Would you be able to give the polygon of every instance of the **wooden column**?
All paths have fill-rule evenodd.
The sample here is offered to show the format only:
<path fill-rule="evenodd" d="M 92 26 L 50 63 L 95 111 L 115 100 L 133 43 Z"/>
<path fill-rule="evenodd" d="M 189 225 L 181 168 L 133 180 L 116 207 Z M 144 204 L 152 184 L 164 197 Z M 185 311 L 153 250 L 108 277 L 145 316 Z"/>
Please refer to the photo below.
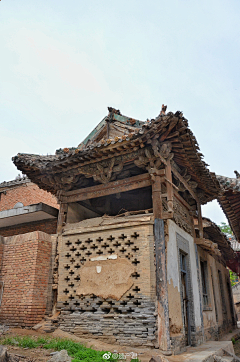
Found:
<path fill-rule="evenodd" d="M 155 173 L 156 174 L 152 174 L 152 189 L 153 209 L 154 219 L 155 217 L 154 226 L 155 249 L 156 259 L 156 285 L 158 321 L 158 341 L 160 349 L 167 354 L 171 354 L 170 332 L 169 325 L 169 316 L 168 297 L 167 274 L 166 264 L 165 243 L 164 226 L 164 222 L 162 218 L 163 214 L 162 206 L 161 191 L 161 177 Z"/>
<path fill-rule="evenodd" d="M 57 234 L 61 234 L 62 232 L 63 227 L 66 222 L 66 218 L 67 214 L 68 204 L 66 203 L 62 203 L 61 201 L 60 206 L 58 218 L 57 229 Z"/>
<path fill-rule="evenodd" d="M 153 183 L 152 184 L 152 193 L 153 211 L 154 216 L 155 220 L 157 218 L 161 219 L 162 217 L 163 212 L 161 194 L 161 178 L 160 176 L 156 174 L 153 174 L 151 175 Z"/>
<path fill-rule="evenodd" d="M 197 201 L 197 205 L 198 217 L 198 222 L 199 234 L 199 238 L 203 238 L 203 224 L 202 220 L 201 205 L 199 201 Z"/>
<path fill-rule="evenodd" d="M 156 261 L 156 290 L 157 294 L 158 314 L 158 336 L 159 348 L 168 355 L 172 354 L 171 351 L 170 330 L 169 325 L 169 313 L 168 296 L 167 273 L 166 263 L 165 242 L 164 225 L 164 221 L 156 217 L 154 224 L 155 245 Z"/>
<path fill-rule="evenodd" d="M 172 173 L 170 160 L 167 160 L 166 170 L 167 188 L 167 196 L 168 212 L 173 212 L 173 194 L 172 177 Z"/>

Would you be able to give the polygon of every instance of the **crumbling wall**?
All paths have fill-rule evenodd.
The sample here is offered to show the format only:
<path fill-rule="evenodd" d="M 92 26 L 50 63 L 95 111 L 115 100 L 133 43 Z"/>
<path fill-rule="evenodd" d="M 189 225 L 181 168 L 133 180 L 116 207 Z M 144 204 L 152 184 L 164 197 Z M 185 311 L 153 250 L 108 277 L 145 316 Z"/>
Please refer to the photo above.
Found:
<path fill-rule="evenodd" d="M 59 270 L 58 307 L 61 311 L 60 323 L 61 329 L 71 332 L 79 336 L 88 336 L 105 340 L 111 343 L 152 346 L 156 345 L 156 324 L 155 301 L 156 301 L 154 251 L 153 220 L 151 215 L 138 215 L 125 217 L 105 217 L 86 220 L 79 223 L 66 225 L 62 237 L 58 238 L 59 252 Z"/>
<path fill-rule="evenodd" d="M 40 321 L 44 315 L 46 309 L 49 269 L 51 252 L 52 248 L 50 235 L 42 232 L 35 232 L 3 238 L 3 255 L 0 273 L 0 280 L 4 282 L 4 287 L 0 312 L 0 322 L 13 326 L 32 326 Z"/>

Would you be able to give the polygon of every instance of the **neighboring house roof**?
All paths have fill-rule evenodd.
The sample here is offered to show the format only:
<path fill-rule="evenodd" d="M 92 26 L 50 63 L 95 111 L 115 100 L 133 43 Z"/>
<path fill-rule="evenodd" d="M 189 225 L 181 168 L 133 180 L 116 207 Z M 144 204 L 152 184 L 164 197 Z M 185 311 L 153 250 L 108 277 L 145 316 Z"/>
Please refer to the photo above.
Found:
<path fill-rule="evenodd" d="M 239 252 L 240 250 L 240 243 L 234 238 L 236 237 L 231 236 L 233 237 L 228 237 L 229 240 L 231 244 L 232 249 L 235 251 Z"/>
<path fill-rule="evenodd" d="M 9 181 L 5 181 L 1 183 L 0 184 L 0 189 L 16 186 L 27 183 L 31 182 L 29 178 L 26 176 L 22 176 L 24 177 L 19 177 L 14 180 Z"/>
<path fill-rule="evenodd" d="M 35 204 L 16 208 L 0 211 L 0 228 L 4 228 L 16 225 L 24 224 L 39 221 L 45 221 L 49 219 L 57 219 L 58 213 L 58 209 L 42 203 Z"/>
<path fill-rule="evenodd" d="M 219 182 L 221 187 L 221 191 L 219 194 L 218 199 L 219 203 L 225 214 L 228 220 L 230 226 L 233 231 L 235 236 L 238 241 L 240 241 L 240 178 L 229 178 L 224 176 L 216 175 L 217 179 Z"/>
<path fill-rule="evenodd" d="M 222 232 L 220 228 L 212 221 L 209 218 L 203 217 L 203 221 L 204 237 L 207 238 L 213 242 L 218 244 L 218 248 L 220 251 L 225 261 L 231 260 L 235 258 L 235 254 L 230 241 L 226 235 L 226 234 Z M 194 219 L 195 228 L 198 228 L 198 220 L 195 216 Z"/>

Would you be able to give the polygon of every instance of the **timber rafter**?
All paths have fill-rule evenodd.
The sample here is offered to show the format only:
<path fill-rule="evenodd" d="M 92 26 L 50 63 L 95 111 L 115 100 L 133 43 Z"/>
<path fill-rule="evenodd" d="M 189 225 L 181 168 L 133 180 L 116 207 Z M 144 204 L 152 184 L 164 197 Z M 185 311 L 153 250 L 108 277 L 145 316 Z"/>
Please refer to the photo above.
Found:
<path fill-rule="evenodd" d="M 114 164 L 110 173 L 106 170 L 98 170 L 99 174 L 91 175 L 87 174 L 98 182 L 111 182 L 115 173 L 114 167 L 122 168 L 117 158 L 128 157 L 130 163 L 140 157 L 136 157 L 130 160 L 130 154 L 138 153 L 146 157 L 145 149 L 153 149 L 153 155 L 157 158 L 151 162 L 160 162 L 165 166 L 168 158 L 166 153 L 170 152 L 173 156 L 173 161 L 182 169 L 187 169 L 191 179 L 189 183 L 194 182 L 198 184 L 198 190 L 203 190 L 200 199 L 201 203 L 205 203 L 217 197 L 219 186 L 214 174 L 210 173 L 205 162 L 203 160 L 196 140 L 188 126 L 188 121 L 183 117 L 181 112 L 171 113 L 170 111 L 167 115 L 162 114 L 150 121 L 137 123 L 139 124 L 127 134 L 111 139 L 102 139 L 98 142 L 92 143 L 90 145 L 73 148 L 67 148 L 57 151 L 55 155 L 51 156 L 44 156 L 19 154 L 12 159 L 15 165 L 34 182 L 44 189 L 55 193 L 60 189 L 66 189 L 67 184 L 71 190 L 71 185 L 79 182 L 79 178 L 83 178 L 87 176 L 86 168 L 98 168 L 97 164 L 101 165 L 105 161 L 115 158 Z M 116 114 L 115 117 L 125 117 Z M 86 188 L 88 184 L 81 186 Z M 129 117 L 128 122 L 132 121 Z"/>

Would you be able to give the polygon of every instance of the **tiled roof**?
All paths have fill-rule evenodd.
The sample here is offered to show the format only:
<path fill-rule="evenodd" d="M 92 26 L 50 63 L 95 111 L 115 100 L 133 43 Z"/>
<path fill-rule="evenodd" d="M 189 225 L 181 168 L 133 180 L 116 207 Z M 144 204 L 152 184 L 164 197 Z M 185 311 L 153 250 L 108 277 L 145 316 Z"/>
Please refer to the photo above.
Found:
<path fill-rule="evenodd" d="M 203 155 L 199 151 L 199 147 L 195 137 L 188 126 L 188 122 L 179 110 L 175 113 L 169 112 L 166 114 L 161 114 L 154 119 L 148 120 L 144 122 L 133 120 L 132 123 L 138 125 L 130 133 L 108 139 L 104 137 L 96 142 L 93 141 L 94 135 L 90 136 L 91 142 L 81 143 L 78 147 L 64 148 L 56 151 L 56 154 L 52 156 L 46 156 L 23 154 L 19 154 L 13 158 L 14 164 L 34 182 L 44 189 L 51 192 L 56 192 L 54 182 L 50 183 L 48 177 L 53 177 L 57 174 L 61 175 L 71 169 L 76 168 L 105 159 L 109 159 L 118 155 L 129 153 L 147 146 L 152 139 L 158 138 L 160 143 L 170 141 L 172 145 L 172 151 L 174 155 L 173 161 L 181 168 L 187 169 L 188 173 L 193 181 L 197 183 L 199 188 L 203 190 L 203 197 L 204 203 L 212 200 L 217 197 L 219 186 L 214 173 L 211 173 L 203 159 Z M 120 122 L 120 116 L 125 119 L 125 125 L 133 119 L 118 114 L 115 112 L 112 116 L 111 124 L 115 125 L 115 122 Z"/>
<path fill-rule="evenodd" d="M 219 203 L 225 214 L 237 240 L 240 241 L 240 178 L 230 178 L 223 176 L 217 175 L 217 179 L 219 182 L 221 187 L 221 191 L 219 194 L 218 199 Z"/>
<path fill-rule="evenodd" d="M 214 242 L 218 244 L 218 247 L 222 254 L 225 260 L 226 261 L 231 259 L 234 258 L 234 252 L 232 247 L 231 242 L 224 232 L 222 232 L 218 225 L 217 225 L 211 220 L 209 218 L 203 217 L 203 227 L 209 238 Z"/>
<path fill-rule="evenodd" d="M 0 188 L 10 187 L 15 186 L 26 183 L 31 182 L 29 178 L 27 176 L 23 176 L 25 177 L 14 179 L 16 180 L 7 181 L 3 181 L 5 182 L 0 183 Z"/>

